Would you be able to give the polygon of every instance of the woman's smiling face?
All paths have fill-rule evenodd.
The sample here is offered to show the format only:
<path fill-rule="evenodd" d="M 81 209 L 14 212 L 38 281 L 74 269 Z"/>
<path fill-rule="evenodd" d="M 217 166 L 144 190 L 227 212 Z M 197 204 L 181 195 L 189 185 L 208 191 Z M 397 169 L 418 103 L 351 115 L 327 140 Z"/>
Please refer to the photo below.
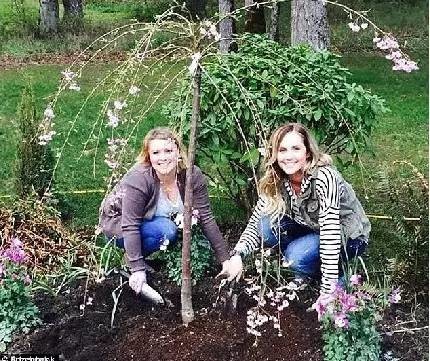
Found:
<path fill-rule="evenodd" d="M 303 141 L 303 137 L 298 133 L 294 131 L 289 132 L 285 134 L 285 135 L 280 143 L 277 154 L 277 161 L 280 168 L 291 178 L 296 177 L 303 174 L 304 169 L 307 161 L 307 153 L 308 153 Z"/>
<path fill-rule="evenodd" d="M 150 162 L 155 171 L 160 175 L 167 175 L 175 171 L 177 166 L 179 155 L 179 150 L 173 139 L 154 139 L 149 142 L 149 156 Z"/>

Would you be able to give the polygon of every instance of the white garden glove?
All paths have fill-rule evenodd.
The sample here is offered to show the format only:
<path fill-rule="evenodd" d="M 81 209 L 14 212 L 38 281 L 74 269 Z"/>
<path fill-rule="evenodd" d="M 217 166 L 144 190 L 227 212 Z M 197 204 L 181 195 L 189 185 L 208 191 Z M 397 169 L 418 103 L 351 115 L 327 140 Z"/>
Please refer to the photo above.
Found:
<path fill-rule="evenodd" d="M 235 279 L 237 281 L 240 279 L 243 271 L 243 268 L 242 259 L 240 255 L 234 255 L 228 260 L 223 262 L 221 272 L 216 276 L 218 277 L 222 276 L 226 276 L 228 281 L 230 282 Z"/>
<path fill-rule="evenodd" d="M 138 294 L 142 294 L 146 298 L 152 302 L 159 304 L 163 304 L 164 300 L 159 293 L 147 284 L 146 271 L 139 271 L 132 273 L 129 279 L 129 286 Z"/>

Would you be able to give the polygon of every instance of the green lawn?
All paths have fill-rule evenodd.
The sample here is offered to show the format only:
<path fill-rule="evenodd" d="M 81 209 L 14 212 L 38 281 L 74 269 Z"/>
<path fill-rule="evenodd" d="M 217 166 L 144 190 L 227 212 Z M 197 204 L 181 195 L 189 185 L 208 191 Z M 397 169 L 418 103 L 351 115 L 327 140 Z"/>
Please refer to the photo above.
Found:
<path fill-rule="evenodd" d="M 390 62 L 379 56 L 364 54 L 356 54 L 345 57 L 341 60 L 351 71 L 352 81 L 359 83 L 386 99 L 387 105 L 392 111 L 379 118 L 372 140 L 374 145 L 375 157 L 364 153 L 361 158 L 364 168 L 364 180 L 358 163 L 342 171 L 363 198 L 365 187 L 371 196 L 377 182 L 375 170 L 390 168 L 393 161 L 407 160 L 416 165 L 421 172 L 428 174 L 428 145 L 427 141 L 428 127 L 428 59 L 423 55 L 415 54 L 414 59 L 420 60 L 420 71 L 410 74 L 394 72 L 390 69 Z M 91 88 L 108 72 L 114 69 L 114 65 L 92 65 L 83 74 L 79 82 L 82 89 L 79 93 L 68 91 L 61 98 L 56 107 L 56 129 L 58 133 L 53 144 L 57 152 L 64 146 L 57 173 L 56 183 L 58 191 L 66 191 L 104 188 L 108 171 L 103 161 L 108 133 L 107 128 L 99 122 L 106 120 L 101 110 L 103 96 L 111 94 L 113 100 L 127 92 L 127 84 L 107 84 L 98 95 L 90 99 L 78 118 L 74 117 Z M 65 67 L 44 65 L 27 67 L 23 69 L 2 71 L 0 75 L 0 95 L 3 100 L 0 106 L 0 139 L 3 145 L 0 155 L 3 160 L 4 166 L 0 168 L 0 195 L 7 195 L 13 192 L 13 165 L 16 152 L 17 126 L 15 113 L 20 97 L 20 92 L 28 78 L 33 83 L 40 115 L 57 86 L 60 72 Z M 145 83 L 151 85 L 134 104 L 130 100 L 128 109 L 130 118 L 140 123 L 130 141 L 129 161 L 133 159 L 139 146 L 142 136 L 147 130 L 155 125 L 167 123 L 161 113 L 161 107 L 168 97 L 166 92 L 145 117 L 135 117 L 145 107 L 141 104 L 151 100 L 164 85 L 156 85 L 159 78 L 165 84 L 182 66 L 166 64 L 152 75 L 145 74 Z M 97 207 L 103 195 L 94 194 L 90 195 L 66 195 L 72 211 L 75 225 L 93 224 L 97 216 Z M 95 123 L 100 144 L 92 140 L 84 150 L 84 146 Z M 365 206 L 368 213 L 382 212 L 384 208 L 377 204 L 370 203 Z M 216 204 L 217 214 L 225 214 L 223 207 Z M 133 127 L 136 123 L 129 122 L 127 127 Z M 70 136 L 66 136 L 71 129 Z"/>

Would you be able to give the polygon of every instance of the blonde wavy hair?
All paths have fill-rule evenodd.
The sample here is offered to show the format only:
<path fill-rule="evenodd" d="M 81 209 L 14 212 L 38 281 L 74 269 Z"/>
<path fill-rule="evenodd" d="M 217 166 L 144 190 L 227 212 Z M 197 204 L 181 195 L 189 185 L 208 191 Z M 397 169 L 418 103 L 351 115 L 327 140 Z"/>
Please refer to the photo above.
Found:
<path fill-rule="evenodd" d="M 171 140 L 175 143 L 178 148 L 179 152 L 178 167 L 178 171 L 186 169 L 187 159 L 186 153 L 183 145 L 179 136 L 173 131 L 169 128 L 165 127 L 158 127 L 154 128 L 148 132 L 143 140 L 141 149 L 139 154 L 135 160 L 139 163 L 143 163 L 144 165 L 151 166 L 150 160 L 149 149 L 149 145 L 152 140 L 159 140 L 157 139 L 166 140 Z"/>
<path fill-rule="evenodd" d="M 318 145 L 308 129 L 303 125 L 299 123 L 288 123 L 276 129 L 272 134 L 268 143 L 263 164 L 264 168 L 264 174 L 258 185 L 259 191 L 262 197 L 266 199 L 267 203 L 265 213 L 271 216 L 272 222 L 285 214 L 286 210 L 285 202 L 282 197 L 282 184 L 287 179 L 287 175 L 281 169 L 277 161 L 277 157 L 280 144 L 287 133 L 294 132 L 298 133 L 302 137 L 307 153 L 307 161 L 303 170 L 306 176 L 312 169 L 318 166 L 332 165 L 332 158 L 327 154 L 320 152 Z"/>

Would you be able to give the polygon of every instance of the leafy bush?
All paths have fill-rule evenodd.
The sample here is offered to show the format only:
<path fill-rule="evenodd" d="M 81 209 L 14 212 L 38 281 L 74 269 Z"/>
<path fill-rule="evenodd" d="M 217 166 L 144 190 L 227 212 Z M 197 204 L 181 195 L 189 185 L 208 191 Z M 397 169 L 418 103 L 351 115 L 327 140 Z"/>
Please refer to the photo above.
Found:
<path fill-rule="evenodd" d="M 239 52 L 223 56 L 215 56 L 204 64 L 201 91 L 201 123 L 198 138 L 197 158 L 213 166 L 213 171 L 209 175 L 213 183 L 241 206 L 249 211 L 256 198 L 252 180 L 253 169 L 260 164 L 261 158 L 258 148 L 263 147 L 271 132 L 281 124 L 289 122 L 301 122 L 311 129 L 324 150 L 334 154 L 345 152 L 355 155 L 369 147 L 368 139 L 374 125 L 377 114 L 386 110 L 383 100 L 356 84 L 348 82 L 349 71 L 338 63 L 338 56 L 328 52 L 315 52 L 305 46 L 286 48 L 260 35 L 247 35 L 241 39 Z M 191 99 L 188 81 L 184 81 L 164 110 L 172 123 L 187 141 L 189 130 L 189 119 L 191 115 Z"/>
<path fill-rule="evenodd" d="M 193 284 L 195 284 L 202 279 L 205 274 L 212 263 L 213 255 L 210 245 L 199 226 L 192 227 L 191 252 L 191 275 Z M 179 238 L 176 244 L 170 249 L 166 251 L 159 251 L 156 257 L 161 260 L 166 261 L 167 276 L 178 285 L 181 285 L 182 265 L 182 232 L 178 233 Z"/>
<path fill-rule="evenodd" d="M 38 311 L 37 307 L 33 303 L 30 295 L 31 285 L 31 281 L 25 265 L 26 255 L 18 238 L 12 239 L 8 248 L 2 250 L 0 254 L 0 352 L 5 352 L 7 344 L 11 341 L 12 335 L 18 332 L 22 332 L 26 333 L 33 327 L 41 323 L 40 319 L 37 317 Z"/>
<path fill-rule="evenodd" d="M 16 189 L 18 196 L 24 198 L 30 195 L 33 191 L 41 198 L 48 189 L 51 181 L 54 158 L 49 146 L 44 146 L 39 144 L 39 123 L 36 112 L 36 108 L 33 90 L 31 84 L 27 84 L 22 93 L 21 100 L 18 110 L 18 117 L 21 140 L 18 146 L 18 154 L 16 168 Z"/>

